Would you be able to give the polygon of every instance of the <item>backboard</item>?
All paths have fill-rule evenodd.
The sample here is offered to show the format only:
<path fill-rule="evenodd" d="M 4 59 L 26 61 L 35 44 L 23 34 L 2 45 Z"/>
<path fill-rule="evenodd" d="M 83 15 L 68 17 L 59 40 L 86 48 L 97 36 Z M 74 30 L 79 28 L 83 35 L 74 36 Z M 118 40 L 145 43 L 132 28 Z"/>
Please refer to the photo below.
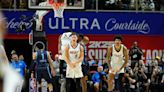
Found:
<path fill-rule="evenodd" d="M 31 9 L 44 9 L 42 10 L 47 9 L 52 9 L 51 5 L 49 4 L 49 0 L 28 0 L 28 8 Z M 65 9 L 84 9 L 85 7 L 85 0 L 64 0 L 65 6 L 66 6 Z M 53 0 L 56 1 L 58 0 Z"/>

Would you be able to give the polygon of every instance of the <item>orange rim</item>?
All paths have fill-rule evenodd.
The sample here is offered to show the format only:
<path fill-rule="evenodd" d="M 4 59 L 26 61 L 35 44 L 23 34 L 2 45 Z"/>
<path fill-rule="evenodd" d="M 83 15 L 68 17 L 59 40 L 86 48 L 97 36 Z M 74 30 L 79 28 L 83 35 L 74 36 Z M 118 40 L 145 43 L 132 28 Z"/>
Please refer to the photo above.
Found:
<path fill-rule="evenodd" d="M 54 8 L 57 10 L 58 10 L 60 6 L 64 6 L 64 3 L 53 3 L 52 6 Z"/>

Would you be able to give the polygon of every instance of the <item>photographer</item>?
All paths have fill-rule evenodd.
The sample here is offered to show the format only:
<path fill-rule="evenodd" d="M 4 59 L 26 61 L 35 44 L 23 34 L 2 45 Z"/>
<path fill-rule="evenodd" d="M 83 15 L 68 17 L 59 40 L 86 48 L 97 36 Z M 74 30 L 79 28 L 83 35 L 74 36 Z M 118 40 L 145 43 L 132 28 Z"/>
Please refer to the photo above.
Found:
<path fill-rule="evenodd" d="M 139 62 L 139 60 L 141 60 L 143 54 L 142 50 L 138 47 L 138 43 L 136 42 L 137 41 L 133 42 L 133 44 L 129 51 L 129 55 L 131 62 L 131 66 L 133 70 L 135 66 L 135 64 Z"/>
<path fill-rule="evenodd" d="M 135 75 L 137 75 L 139 84 L 140 92 L 148 92 L 149 84 L 148 79 L 146 75 L 146 71 L 145 73 L 146 69 L 145 66 L 142 60 L 141 59 L 137 65 L 136 63 L 134 70 L 133 70 Z"/>
<path fill-rule="evenodd" d="M 154 61 L 152 63 L 152 69 L 153 67 L 152 72 L 151 79 L 151 83 L 158 83 L 158 75 L 161 71 L 160 67 L 158 66 L 159 58 L 157 56 Z"/>
<path fill-rule="evenodd" d="M 130 67 L 126 67 L 125 70 L 124 76 L 122 80 L 123 82 L 124 92 L 139 92 L 138 83 L 138 79 L 136 75 L 135 75 Z"/>
<path fill-rule="evenodd" d="M 157 92 L 161 91 L 159 90 L 160 76 L 159 76 L 162 70 L 161 69 L 158 65 L 158 63 L 160 59 L 159 57 L 156 57 L 154 61 L 153 59 L 152 65 L 152 69 L 151 80 L 151 92 Z"/>

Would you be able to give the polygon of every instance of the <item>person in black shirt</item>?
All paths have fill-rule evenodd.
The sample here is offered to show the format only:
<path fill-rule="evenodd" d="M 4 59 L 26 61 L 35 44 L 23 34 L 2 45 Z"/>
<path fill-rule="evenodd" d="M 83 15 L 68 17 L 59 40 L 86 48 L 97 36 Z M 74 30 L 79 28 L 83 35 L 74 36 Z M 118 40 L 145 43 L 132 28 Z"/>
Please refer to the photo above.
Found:
<path fill-rule="evenodd" d="M 141 60 L 143 54 L 142 50 L 138 47 L 138 43 L 135 41 L 129 51 L 129 56 L 131 61 L 131 65 L 132 69 L 134 68 L 136 63 L 140 61 L 138 60 Z"/>

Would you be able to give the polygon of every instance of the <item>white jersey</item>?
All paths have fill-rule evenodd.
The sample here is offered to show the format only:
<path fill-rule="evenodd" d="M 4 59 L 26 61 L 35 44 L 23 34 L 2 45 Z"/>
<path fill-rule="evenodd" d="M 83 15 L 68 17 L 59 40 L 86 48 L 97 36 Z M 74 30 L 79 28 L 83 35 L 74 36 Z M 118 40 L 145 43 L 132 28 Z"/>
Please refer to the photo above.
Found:
<path fill-rule="evenodd" d="M 65 46 L 67 46 L 70 42 L 70 35 L 73 33 L 71 32 L 65 32 L 67 33 L 63 33 L 60 39 L 61 41 L 61 52 L 62 56 L 58 59 L 60 59 L 64 60 L 64 50 Z"/>
<path fill-rule="evenodd" d="M 111 65 L 112 69 L 116 72 L 117 70 L 121 68 L 125 61 L 124 60 L 124 56 L 123 49 L 125 46 L 121 44 L 121 48 L 119 52 L 117 51 L 116 50 L 114 45 L 112 45 L 112 52 L 111 61 Z M 124 68 L 119 72 L 122 73 L 124 72 Z"/>
<path fill-rule="evenodd" d="M 66 77 L 69 78 L 79 78 L 83 77 L 82 68 L 81 70 L 81 66 L 82 62 L 81 64 L 80 62 L 78 66 L 77 64 L 75 68 L 70 68 L 68 64 L 67 66 L 66 71 Z M 76 62 L 80 57 L 80 46 L 82 45 L 78 44 L 76 48 L 73 48 L 69 42 L 69 46 L 68 44 L 69 48 L 69 56 L 70 62 Z"/>

